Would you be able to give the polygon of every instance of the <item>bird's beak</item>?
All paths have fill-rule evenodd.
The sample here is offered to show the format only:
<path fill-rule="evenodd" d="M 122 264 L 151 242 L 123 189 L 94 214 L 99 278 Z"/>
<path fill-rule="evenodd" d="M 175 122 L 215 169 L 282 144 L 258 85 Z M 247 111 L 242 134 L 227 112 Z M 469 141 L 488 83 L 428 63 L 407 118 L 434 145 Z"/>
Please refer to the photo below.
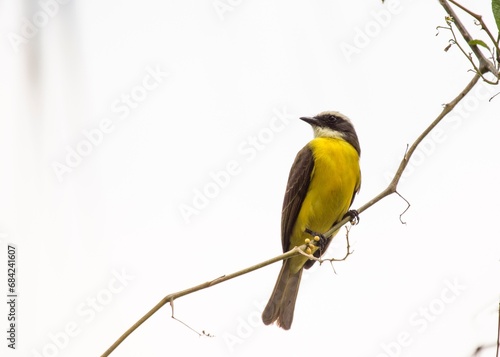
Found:
<path fill-rule="evenodd" d="M 314 117 L 300 117 L 300 119 L 310 124 L 311 125 L 317 125 L 318 123 L 317 119 Z"/>

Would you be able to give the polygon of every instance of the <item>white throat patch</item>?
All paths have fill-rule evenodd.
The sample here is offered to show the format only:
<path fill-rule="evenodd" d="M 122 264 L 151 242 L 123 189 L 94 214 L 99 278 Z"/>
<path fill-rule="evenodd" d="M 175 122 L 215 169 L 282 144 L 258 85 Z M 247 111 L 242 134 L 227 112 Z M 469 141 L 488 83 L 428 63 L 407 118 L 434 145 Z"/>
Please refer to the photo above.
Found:
<path fill-rule="evenodd" d="M 313 130 L 315 138 L 316 137 L 339 138 L 344 139 L 344 137 L 342 133 L 341 132 L 324 127 L 313 126 Z"/>

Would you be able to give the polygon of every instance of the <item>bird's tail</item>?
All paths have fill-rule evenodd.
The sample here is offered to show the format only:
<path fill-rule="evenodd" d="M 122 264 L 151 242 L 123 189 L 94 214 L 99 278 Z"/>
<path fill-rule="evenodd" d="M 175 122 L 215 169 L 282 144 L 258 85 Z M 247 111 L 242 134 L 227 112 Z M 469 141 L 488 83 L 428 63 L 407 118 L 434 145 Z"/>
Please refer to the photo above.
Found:
<path fill-rule="evenodd" d="M 275 286 L 268 303 L 263 312 L 262 317 L 264 324 L 268 325 L 276 321 L 278 326 L 286 330 L 290 329 L 293 319 L 294 309 L 303 269 L 302 268 L 297 272 L 292 274 L 289 265 L 291 260 L 289 259 L 284 262 L 282 267 Z"/>

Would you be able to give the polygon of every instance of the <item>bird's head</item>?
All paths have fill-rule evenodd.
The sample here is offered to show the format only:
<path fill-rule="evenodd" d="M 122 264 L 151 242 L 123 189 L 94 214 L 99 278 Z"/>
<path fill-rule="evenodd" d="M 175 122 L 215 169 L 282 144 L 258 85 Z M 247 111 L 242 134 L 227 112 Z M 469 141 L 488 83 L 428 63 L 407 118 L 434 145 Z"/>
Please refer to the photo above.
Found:
<path fill-rule="evenodd" d="M 352 123 L 348 117 L 336 111 L 325 111 L 313 117 L 301 117 L 300 119 L 310 124 L 312 127 L 316 138 L 320 137 L 329 138 L 339 138 L 345 140 L 351 144 L 360 155 L 360 147 L 356 132 Z"/>

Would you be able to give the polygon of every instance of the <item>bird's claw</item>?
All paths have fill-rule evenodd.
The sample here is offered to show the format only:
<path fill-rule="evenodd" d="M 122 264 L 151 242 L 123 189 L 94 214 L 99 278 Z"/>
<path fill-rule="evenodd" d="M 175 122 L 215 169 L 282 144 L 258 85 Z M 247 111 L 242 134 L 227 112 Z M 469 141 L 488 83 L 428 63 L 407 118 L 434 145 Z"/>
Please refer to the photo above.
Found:
<path fill-rule="evenodd" d="M 344 216 L 343 218 L 349 217 L 351 225 L 357 225 L 360 221 L 359 214 L 357 210 L 349 210 Z"/>
<path fill-rule="evenodd" d="M 324 250 L 328 242 L 327 238 L 322 234 L 315 232 L 307 228 L 306 227 L 305 232 L 309 234 L 313 237 L 316 242 L 316 244 L 322 252 Z"/>

